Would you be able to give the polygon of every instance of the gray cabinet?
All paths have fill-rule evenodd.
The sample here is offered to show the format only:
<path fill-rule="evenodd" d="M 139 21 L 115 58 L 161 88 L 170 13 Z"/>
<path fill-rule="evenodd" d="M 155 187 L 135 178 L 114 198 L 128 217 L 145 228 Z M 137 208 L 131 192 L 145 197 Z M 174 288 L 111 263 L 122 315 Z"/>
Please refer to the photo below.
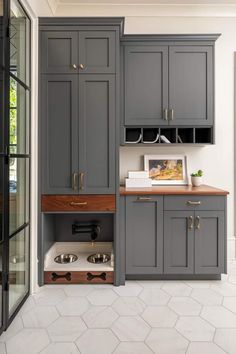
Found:
<path fill-rule="evenodd" d="M 41 53 L 42 69 L 42 73 L 82 73 L 111 73 L 115 74 L 116 70 L 116 31 L 90 31 L 92 30 L 84 31 L 67 31 L 55 30 L 53 31 L 42 31 L 42 49 Z"/>
<path fill-rule="evenodd" d="M 165 211 L 164 216 L 165 233 L 164 234 L 164 270 L 165 274 L 219 274 L 224 272 L 225 239 L 224 236 L 224 211 L 186 211 Z"/>
<path fill-rule="evenodd" d="M 46 194 L 107 193 L 114 193 L 115 189 L 115 82 L 114 75 L 61 75 L 56 74 L 52 75 L 44 75 L 42 79 L 42 158 L 42 192 Z"/>
<path fill-rule="evenodd" d="M 168 46 L 147 46 L 131 45 L 125 47 L 124 52 L 124 99 L 125 125 L 155 125 L 159 124 L 164 125 L 168 124 L 167 118 L 168 100 Z"/>
<path fill-rule="evenodd" d="M 194 218 L 191 211 L 166 211 L 164 218 L 164 261 L 164 274 L 193 274 L 194 272 Z"/>
<path fill-rule="evenodd" d="M 167 36 L 151 36 L 139 35 L 133 36 L 131 35 L 123 37 L 122 42 L 123 53 L 122 57 L 123 73 L 123 107 L 124 117 L 123 124 L 127 127 L 137 126 L 141 127 L 150 126 L 162 126 L 169 125 L 176 126 L 209 127 L 213 126 L 214 118 L 214 43 L 219 35 L 187 36 Z M 201 139 L 197 136 L 197 142 Z"/>
<path fill-rule="evenodd" d="M 78 37 L 77 32 L 69 31 L 42 31 L 42 37 L 41 48 L 42 46 L 41 55 L 41 67 L 42 73 L 65 73 L 63 74 L 75 73 L 78 62 L 78 54 L 77 39 Z"/>
<path fill-rule="evenodd" d="M 78 171 L 78 115 L 77 102 L 78 92 L 77 77 L 73 75 L 58 74 L 56 75 L 44 75 L 41 84 L 41 130 L 42 152 L 42 164 L 41 169 L 43 193 L 48 194 L 69 194 L 74 193 L 72 177 L 74 172 Z"/>
<path fill-rule="evenodd" d="M 130 279 L 132 276 L 144 275 L 148 276 L 161 274 L 165 277 L 190 276 L 192 277 L 217 275 L 226 272 L 226 213 L 225 206 L 226 200 L 225 196 L 219 195 L 163 195 L 128 195 L 122 197 L 121 210 L 121 228 L 120 232 L 126 236 L 121 235 L 119 239 L 121 243 L 121 254 L 125 253 L 126 274 Z"/>
<path fill-rule="evenodd" d="M 79 80 L 79 168 L 80 174 L 82 173 L 80 184 L 80 193 L 113 193 L 115 190 L 115 117 L 115 79 L 114 75 L 100 74 L 80 75 Z"/>
<path fill-rule="evenodd" d="M 169 108 L 170 112 L 169 123 L 175 125 L 213 125 L 213 73 L 214 69 L 213 62 L 213 48 L 208 46 L 178 46 L 169 46 Z"/>
<path fill-rule="evenodd" d="M 144 197 L 134 196 L 126 197 L 126 211 L 125 215 L 126 221 L 126 274 L 130 275 L 141 274 L 161 274 L 163 271 L 163 197 L 159 196 Z"/>
<path fill-rule="evenodd" d="M 116 46 L 115 35 L 117 34 L 113 31 L 79 31 L 79 50 L 79 68 L 81 73 L 115 73 Z"/>
<path fill-rule="evenodd" d="M 224 211 L 199 211 L 195 213 L 195 218 L 196 222 L 195 231 L 195 274 L 219 274 L 224 272 L 224 238 L 223 236 L 225 231 L 224 220 Z"/>

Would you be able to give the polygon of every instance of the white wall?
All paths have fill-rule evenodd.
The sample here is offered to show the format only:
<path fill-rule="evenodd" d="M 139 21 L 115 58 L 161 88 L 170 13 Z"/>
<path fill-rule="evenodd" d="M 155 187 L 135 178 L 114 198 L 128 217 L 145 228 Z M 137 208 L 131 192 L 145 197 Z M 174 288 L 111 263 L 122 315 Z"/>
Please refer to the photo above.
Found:
<path fill-rule="evenodd" d="M 121 164 L 120 166 L 121 180 L 125 177 L 128 169 L 139 169 L 143 167 L 141 155 L 160 153 L 164 154 L 168 153 L 173 154 L 178 153 L 187 155 L 188 161 L 189 172 L 193 171 L 200 168 L 204 171 L 204 182 L 208 184 L 228 190 L 230 194 L 228 198 L 228 254 L 229 258 L 235 257 L 234 218 L 234 115 L 234 53 L 236 50 L 236 41 L 234 40 L 236 32 L 236 18 L 230 18 L 166 17 L 128 17 L 125 23 L 125 33 L 223 33 L 216 43 L 216 79 L 215 83 L 216 113 L 215 117 L 216 137 L 216 145 L 203 147 L 159 147 L 155 148 L 129 147 L 120 147 Z"/>

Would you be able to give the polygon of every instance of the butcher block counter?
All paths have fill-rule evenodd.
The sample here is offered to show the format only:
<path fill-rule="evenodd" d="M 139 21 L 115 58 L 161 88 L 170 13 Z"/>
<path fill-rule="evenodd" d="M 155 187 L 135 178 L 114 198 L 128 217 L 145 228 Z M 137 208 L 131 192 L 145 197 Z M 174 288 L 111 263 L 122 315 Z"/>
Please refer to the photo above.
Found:
<path fill-rule="evenodd" d="M 229 192 L 221 189 L 206 185 L 202 185 L 198 187 L 194 187 L 190 185 L 186 185 L 182 186 L 154 186 L 150 188 L 126 188 L 122 186 L 120 188 L 120 195 L 175 195 L 211 195 L 215 196 L 220 195 L 225 196 L 230 193 Z"/>

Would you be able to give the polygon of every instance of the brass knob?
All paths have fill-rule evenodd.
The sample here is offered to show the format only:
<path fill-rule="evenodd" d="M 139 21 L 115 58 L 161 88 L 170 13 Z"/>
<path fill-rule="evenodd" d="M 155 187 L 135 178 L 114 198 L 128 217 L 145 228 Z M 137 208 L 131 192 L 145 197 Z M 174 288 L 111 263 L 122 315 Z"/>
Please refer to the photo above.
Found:
<path fill-rule="evenodd" d="M 76 64 L 72 64 L 73 69 L 77 70 L 75 69 L 77 69 L 77 65 Z"/>
<path fill-rule="evenodd" d="M 86 69 L 85 68 L 85 65 L 83 64 L 79 64 L 79 68 L 82 70 Z"/>

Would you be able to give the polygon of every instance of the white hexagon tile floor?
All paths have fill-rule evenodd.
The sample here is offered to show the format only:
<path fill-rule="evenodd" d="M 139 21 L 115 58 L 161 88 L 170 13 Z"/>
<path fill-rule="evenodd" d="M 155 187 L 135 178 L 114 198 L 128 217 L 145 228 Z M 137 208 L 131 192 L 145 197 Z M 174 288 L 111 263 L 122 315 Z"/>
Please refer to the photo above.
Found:
<path fill-rule="evenodd" d="M 115 354 L 226 354 L 236 354 L 236 263 L 229 263 L 229 275 L 223 275 L 221 281 L 127 281 L 126 286 L 117 288 L 110 285 L 65 285 L 45 286 L 40 289 L 37 294 L 31 295 L 9 328 L 0 338 L 0 354 Z"/>

